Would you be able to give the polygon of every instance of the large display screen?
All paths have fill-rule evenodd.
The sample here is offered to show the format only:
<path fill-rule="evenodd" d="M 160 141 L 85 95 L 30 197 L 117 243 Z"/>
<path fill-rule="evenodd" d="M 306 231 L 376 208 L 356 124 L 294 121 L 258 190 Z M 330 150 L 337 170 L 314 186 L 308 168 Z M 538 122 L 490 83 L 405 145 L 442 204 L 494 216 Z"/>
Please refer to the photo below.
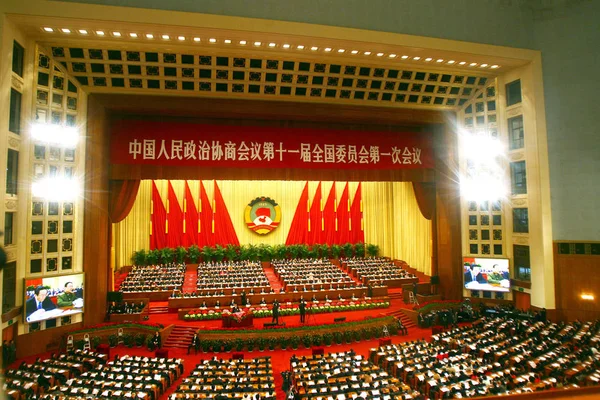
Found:
<path fill-rule="evenodd" d="M 509 259 L 483 258 L 464 257 L 464 285 L 466 289 L 487 291 L 506 292 L 510 292 Z"/>
<path fill-rule="evenodd" d="M 49 277 L 25 279 L 24 285 L 25 291 L 25 321 L 28 323 L 38 323 L 41 321 L 53 320 L 57 318 L 83 313 L 84 306 L 83 293 L 84 273 Z M 46 328 L 55 325 L 47 323 Z"/>

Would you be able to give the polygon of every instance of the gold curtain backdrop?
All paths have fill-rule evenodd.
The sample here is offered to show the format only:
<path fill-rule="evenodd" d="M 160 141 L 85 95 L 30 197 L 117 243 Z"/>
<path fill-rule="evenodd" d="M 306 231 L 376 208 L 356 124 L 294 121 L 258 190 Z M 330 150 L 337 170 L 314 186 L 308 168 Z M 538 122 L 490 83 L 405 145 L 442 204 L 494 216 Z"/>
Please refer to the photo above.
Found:
<path fill-rule="evenodd" d="M 420 211 L 410 182 L 362 182 L 363 217 L 366 243 L 379 245 L 381 255 L 403 260 L 418 270 L 430 275 L 431 271 L 432 243 L 431 221 L 424 218 Z M 239 240 L 240 244 L 262 244 L 275 245 L 285 243 L 301 194 L 306 182 L 302 181 L 217 181 L 220 190 Z M 149 249 L 152 180 L 143 180 L 133 207 L 129 215 L 122 221 L 113 225 L 114 267 L 118 268 L 131 264 L 131 256 L 133 252 L 142 249 Z M 268 235 L 259 235 L 249 229 L 244 222 L 244 211 L 249 202 L 260 196 L 269 197 L 278 203 L 282 213 L 280 226 Z M 186 181 L 174 179 L 171 183 L 182 207 Z M 156 184 L 166 207 L 167 204 L 168 180 L 155 180 Z M 334 182 L 321 181 L 322 199 L 324 205 Z M 197 204 L 199 191 L 200 181 L 187 181 Z M 213 189 L 213 181 L 202 181 L 210 201 L 214 198 Z M 336 196 L 338 203 L 347 182 L 335 182 Z M 311 203 L 319 183 L 311 181 L 308 185 L 308 192 Z M 349 198 L 352 203 L 358 186 L 358 182 L 349 182 Z"/>

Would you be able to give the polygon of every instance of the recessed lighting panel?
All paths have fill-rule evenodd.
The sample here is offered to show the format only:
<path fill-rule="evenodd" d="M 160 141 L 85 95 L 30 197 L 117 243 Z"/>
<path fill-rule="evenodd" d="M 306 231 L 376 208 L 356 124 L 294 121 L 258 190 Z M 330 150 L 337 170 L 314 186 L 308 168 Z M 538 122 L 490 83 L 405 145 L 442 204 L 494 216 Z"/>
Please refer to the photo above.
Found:
<path fill-rule="evenodd" d="M 184 41 L 185 39 L 185 37 L 183 36 L 178 36 L 178 40 L 180 41 Z"/>
<path fill-rule="evenodd" d="M 43 30 L 47 32 L 53 32 L 54 30 L 53 28 L 49 27 L 44 27 Z"/>
<path fill-rule="evenodd" d="M 88 33 L 88 31 L 84 29 L 82 29 L 78 30 L 79 33 L 83 35 L 87 35 Z"/>
<path fill-rule="evenodd" d="M 114 32 L 112 32 L 113 36 L 117 37 L 121 37 L 121 33 L 116 31 Z"/>
<path fill-rule="evenodd" d="M 146 34 L 146 38 L 148 39 L 152 39 L 154 38 L 153 34 Z"/>
<path fill-rule="evenodd" d="M 72 33 L 71 32 L 71 30 L 67 28 L 62 28 L 61 31 L 66 34 Z"/>
<path fill-rule="evenodd" d="M 171 39 L 170 38 L 170 36 L 165 34 L 166 35 L 162 35 L 162 39 L 167 40 Z"/>
<path fill-rule="evenodd" d="M 104 36 L 106 34 L 104 33 L 106 32 L 100 30 L 96 31 L 96 35 L 100 36 Z"/>

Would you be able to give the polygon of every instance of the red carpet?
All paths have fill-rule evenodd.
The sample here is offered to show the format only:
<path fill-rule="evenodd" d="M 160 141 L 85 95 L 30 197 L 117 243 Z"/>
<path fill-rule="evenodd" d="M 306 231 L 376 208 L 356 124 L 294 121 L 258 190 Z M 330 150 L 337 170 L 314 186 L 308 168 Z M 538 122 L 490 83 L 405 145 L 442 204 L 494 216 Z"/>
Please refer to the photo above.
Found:
<path fill-rule="evenodd" d="M 271 267 L 263 267 L 263 270 L 265 274 L 269 281 L 270 287 L 278 293 L 282 287 L 282 283 L 279 279 L 275 273 L 274 269 Z"/>
<path fill-rule="evenodd" d="M 197 289 L 197 270 L 193 271 L 186 271 L 184 279 L 184 282 L 182 286 L 182 292 L 185 293 L 191 293 L 196 291 Z"/>

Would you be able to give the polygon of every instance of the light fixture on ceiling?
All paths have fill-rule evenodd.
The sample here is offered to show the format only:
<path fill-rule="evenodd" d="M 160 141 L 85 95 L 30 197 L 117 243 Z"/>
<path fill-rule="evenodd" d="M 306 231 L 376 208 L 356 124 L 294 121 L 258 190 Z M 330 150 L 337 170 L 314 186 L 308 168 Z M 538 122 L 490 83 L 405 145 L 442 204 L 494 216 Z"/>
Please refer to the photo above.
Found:
<path fill-rule="evenodd" d="M 387 57 L 391 58 L 395 58 L 398 56 L 395 54 L 391 54 Z"/>
<path fill-rule="evenodd" d="M 376 54 L 377 57 L 381 57 L 385 54 L 381 52 L 380 52 Z"/>
<path fill-rule="evenodd" d="M 306 47 L 303 45 L 298 45 L 297 48 L 298 50 L 302 50 Z"/>
<path fill-rule="evenodd" d="M 268 46 L 272 48 L 276 47 L 276 43 L 271 42 Z"/>
<path fill-rule="evenodd" d="M 137 38 L 138 36 L 138 34 L 137 33 L 133 33 L 133 32 L 129 34 L 131 38 Z"/>
<path fill-rule="evenodd" d="M 449 59 L 448 64 L 453 64 L 457 61 L 453 60 L 450 60 Z"/>
<path fill-rule="evenodd" d="M 326 52 L 330 52 L 332 49 L 328 47 L 323 50 Z"/>
<path fill-rule="evenodd" d="M 100 36 L 104 36 L 105 34 L 105 32 L 101 30 L 97 30 L 96 33 L 96 35 Z"/>
<path fill-rule="evenodd" d="M 421 59 L 421 57 L 417 56 L 412 58 L 414 59 L 413 60 L 417 61 Z"/>
<path fill-rule="evenodd" d="M 499 68 L 499 65 L 494 65 L 496 64 L 493 65 L 489 68 L 495 69 Z"/>
<path fill-rule="evenodd" d="M 200 42 L 201 40 L 201 38 L 199 37 L 194 37 L 193 40 L 195 42 Z"/>
<path fill-rule="evenodd" d="M 178 40 L 181 41 L 185 41 L 186 37 L 185 39 L 185 36 L 178 36 Z"/>
<path fill-rule="evenodd" d="M 170 38 L 170 36 L 166 34 L 164 34 L 161 36 L 163 40 L 169 40 Z"/>
<path fill-rule="evenodd" d="M 81 194 L 81 186 L 77 180 L 72 178 L 60 178 L 57 177 L 53 178 L 46 178 L 32 183 L 32 196 L 36 198 L 42 198 L 47 200 L 60 201 L 76 200 Z"/>
<path fill-rule="evenodd" d="M 432 61 L 432 58 L 430 57 L 424 59 L 425 62 L 428 62 Z"/>
<path fill-rule="evenodd" d="M 461 65 L 461 66 L 466 64 L 466 62 L 465 61 L 461 61 L 460 63 L 459 61 L 459 65 Z"/>
<path fill-rule="evenodd" d="M 586 293 L 582 293 L 580 297 L 581 297 L 582 301 L 583 300 L 593 301 L 595 298 L 596 297 L 592 294 Z"/>
<path fill-rule="evenodd" d="M 247 41 L 243 40 L 242 40 L 238 43 L 241 45 L 246 45 L 247 43 Z"/>
<path fill-rule="evenodd" d="M 355 55 L 358 54 L 359 51 L 357 50 L 353 50 L 352 49 L 351 54 Z"/>
<path fill-rule="evenodd" d="M 410 57 L 408 55 L 404 55 L 400 57 L 403 59 L 407 59 Z"/>
<path fill-rule="evenodd" d="M 70 34 L 71 32 L 71 30 L 67 28 L 62 28 L 61 31 L 66 34 Z"/>
<path fill-rule="evenodd" d="M 53 28 L 49 27 L 45 27 L 42 29 L 46 32 L 53 32 L 54 30 Z"/>
<path fill-rule="evenodd" d="M 338 49 L 338 53 L 344 53 L 345 51 L 345 49 Z"/>
<path fill-rule="evenodd" d="M 489 65 L 486 63 L 482 64 L 481 63 L 480 67 L 483 68 L 487 67 Z"/>
<path fill-rule="evenodd" d="M 212 43 L 213 44 L 217 42 L 216 38 L 209 38 L 209 43 Z"/>
<path fill-rule="evenodd" d="M 145 35 L 147 39 L 153 39 L 154 37 L 154 35 L 152 34 L 147 34 Z"/>
<path fill-rule="evenodd" d="M 367 56 L 372 54 L 371 53 L 370 51 L 365 51 L 367 52 L 362 53 Z"/>
<path fill-rule="evenodd" d="M 262 43 L 259 41 L 255 41 L 253 44 L 258 47 L 261 46 Z"/>
<path fill-rule="evenodd" d="M 472 67 L 477 65 L 477 63 L 473 62 L 468 65 Z"/>
<path fill-rule="evenodd" d="M 112 35 L 115 37 L 121 37 L 121 33 L 117 31 L 113 31 L 115 32 L 112 32 Z"/>
<path fill-rule="evenodd" d="M 436 61 L 437 63 L 441 63 L 445 60 L 443 59 L 437 59 Z"/>
<path fill-rule="evenodd" d="M 290 44 L 286 44 L 288 43 L 282 45 L 284 46 L 281 46 L 285 49 L 289 49 L 290 48 Z"/>
<path fill-rule="evenodd" d="M 230 44 L 233 42 L 229 39 L 225 39 L 224 42 L 226 44 Z"/>
<path fill-rule="evenodd" d="M 87 35 L 88 33 L 88 31 L 84 29 L 82 29 L 78 30 L 79 33 L 83 35 Z"/>
<path fill-rule="evenodd" d="M 314 51 L 318 50 L 318 47 L 317 46 L 313 46 L 309 49 L 312 51 Z"/>

